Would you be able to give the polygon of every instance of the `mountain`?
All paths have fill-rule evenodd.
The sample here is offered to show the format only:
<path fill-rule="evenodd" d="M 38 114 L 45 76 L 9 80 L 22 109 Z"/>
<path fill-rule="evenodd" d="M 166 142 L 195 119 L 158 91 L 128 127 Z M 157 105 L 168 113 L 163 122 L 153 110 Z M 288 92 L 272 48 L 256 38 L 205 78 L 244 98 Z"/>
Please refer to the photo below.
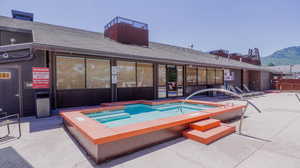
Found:
<path fill-rule="evenodd" d="M 295 47 L 290 47 L 279 50 L 270 55 L 271 56 L 263 57 L 261 58 L 264 65 L 268 65 L 272 63 L 275 65 L 283 65 L 296 64 L 300 64 L 300 46 L 293 46 Z"/>

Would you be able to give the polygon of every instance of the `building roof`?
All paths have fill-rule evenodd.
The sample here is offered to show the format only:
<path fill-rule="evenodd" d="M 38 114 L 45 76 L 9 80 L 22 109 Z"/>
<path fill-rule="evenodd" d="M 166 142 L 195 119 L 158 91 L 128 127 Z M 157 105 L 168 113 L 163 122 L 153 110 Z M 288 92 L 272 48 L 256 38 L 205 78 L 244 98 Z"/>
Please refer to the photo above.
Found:
<path fill-rule="evenodd" d="M 0 28 L 25 29 L 33 32 L 33 41 L 32 45 L 38 47 L 55 50 L 78 51 L 82 51 L 82 53 L 89 54 L 93 53 L 98 54 L 106 54 L 103 56 L 113 56 L 117 57 L 156 61 L 163 62 L 170 62 L 185 64 L 206 65 L 231 68 L 255 70 L 268 71 L 274 71 L 272 69 L 261 66 L 254 65 L 234 60 L 213 55 L 192 49 L 165 44 L 154 42 L 150 42 L 148 47 L 144 47 L 119 43 L 108 38 L 104 37 L 104 33 L 95 32 L 60 26 L 37 22 L 33 22 L 14 19 L 8 17 L 0 16 Z"/>
<path fill-rule="evenodd" d="M 287 65 L 273 66 L 269 66 L 268 68 L 283 74 L 299 73 L 300 73 L 300 64 L 295 64 L 297 65 Z"/>

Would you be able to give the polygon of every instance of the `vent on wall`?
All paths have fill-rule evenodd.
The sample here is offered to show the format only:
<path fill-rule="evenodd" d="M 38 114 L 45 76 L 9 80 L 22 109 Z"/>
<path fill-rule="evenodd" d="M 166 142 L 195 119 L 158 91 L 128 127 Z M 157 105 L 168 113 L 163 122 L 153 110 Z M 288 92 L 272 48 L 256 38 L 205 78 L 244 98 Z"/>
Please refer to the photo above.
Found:
<path fill-rule="evenodd" d="M 33 21 L 33 13 L 24 12 L 22 11 L 12 10 L 11 13 L 12 13 L 12 17 L 15 19 L 17 19 L 29 21 Z"/>
<path fill-rule="evenodd" d="M 149 38 L 148 31 L 148 25 L 144 23 L 121 17 L 116 17 L 108 23 L 105 27 L 104 35 L 116 41 L 121 43 L 128 44 L 143 46 L 148 46 L 149 41 L 148 38 Z"/>

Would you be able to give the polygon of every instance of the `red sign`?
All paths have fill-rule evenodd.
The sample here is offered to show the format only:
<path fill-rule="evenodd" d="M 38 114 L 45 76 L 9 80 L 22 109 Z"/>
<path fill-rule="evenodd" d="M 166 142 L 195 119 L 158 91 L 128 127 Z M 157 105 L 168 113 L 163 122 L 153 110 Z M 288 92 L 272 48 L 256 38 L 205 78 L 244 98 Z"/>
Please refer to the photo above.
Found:
<path fill-rule="evenodd" d="M 49 88 L 49 68 L 41 67 L 33 67 L 32 70 L 33 75 L 32 84 L 32 88 L 36 89 L 39 88 Z"/>

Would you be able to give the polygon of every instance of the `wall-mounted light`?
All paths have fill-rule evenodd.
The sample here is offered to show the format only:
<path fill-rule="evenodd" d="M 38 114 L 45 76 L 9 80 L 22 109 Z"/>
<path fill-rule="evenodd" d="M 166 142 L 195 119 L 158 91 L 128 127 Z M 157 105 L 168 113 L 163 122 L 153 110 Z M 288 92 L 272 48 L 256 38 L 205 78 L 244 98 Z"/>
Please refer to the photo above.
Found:
<path fill-rule="evenodd" d="M 11 38 L 10 41 L 11 44 L 15 44 L 16 43 L 16 39 L 15 38 Z"/>
<path fill-rule="evenodd" d="M 1 57 L 7 59 L 9 57 L 8 52 L 7 54 L 6 52 L 2 54 Z"/>

